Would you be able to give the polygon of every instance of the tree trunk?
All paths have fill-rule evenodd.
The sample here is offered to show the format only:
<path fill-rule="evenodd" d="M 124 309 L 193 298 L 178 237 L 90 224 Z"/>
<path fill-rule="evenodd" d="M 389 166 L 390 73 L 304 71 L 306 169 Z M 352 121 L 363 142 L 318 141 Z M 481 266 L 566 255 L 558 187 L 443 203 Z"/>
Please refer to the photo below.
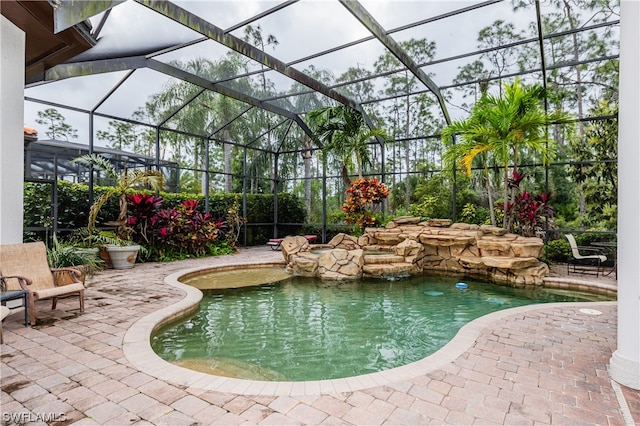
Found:
<path fill-rule="evenodd" d="M 274 191 L 277 191 L 276 186 L 276 179 L 275 170 L 276 168 L 275 163 L 277 160 L 277 158 L 274 154 L 272 162 L 270 157 L 268 163 L 268 168 L 270 179 L 270 189 L 271 193 L 274 193 Z"/>
<path fill-rule="evenodd" d="M 493 197 L 491 188 L 491 184 L 490 180 L 489 171 L 485 162 L 485 172 L 486 184 L 488 199 L 490 213 L 490 217 L 492 226 L 496 226 L 496 221 L 494 208 L 493 203 Z"/>
<path fill-rule="evenodd" d="M 224 160 L 224 174 L 225 172 L 224 181 L 224 188 L 226 193 L 231 193 L 232 191 L 231 161 L 231 144 L 225 142 L 230 141 L 230 135 L 229 130 L 223 129 L 222 133 L 224 142 L 223 144 Z"/>
<path fill-rule="evenodd" d="M 305 204 L 307 215 L 307 220 L 311 220 L 311 171 L 312 163 L 311 165 L 312 152 L 311 148 L 310 139 L 306 135 L 303 140 L 303 147 L 302 154 L 304 162 L 304 190 Z"/>
<path fill-rule="evenodd" d="M 504 189 L 503 198 L 504 196 L 503 205 L 504 203 L 503 212 L 503 227 L 504 229 L 508 229 L 508 201 L 509 203 L 508 194 L 508 167 L 505 167 L 504 174 Z"/>
<path fill-rule="evenodd" d="M 406 103 L 406 113 L 405 138 L 408 138 L 405 142 L 405 161 L 406 171 L 405 194 L 405 211 L 408 212 L 411 198 L 411 192 L 410 169 L 410 144 L 409 140 L 410 122 L 410 109 L 409 96 L 407 96 Z"/>

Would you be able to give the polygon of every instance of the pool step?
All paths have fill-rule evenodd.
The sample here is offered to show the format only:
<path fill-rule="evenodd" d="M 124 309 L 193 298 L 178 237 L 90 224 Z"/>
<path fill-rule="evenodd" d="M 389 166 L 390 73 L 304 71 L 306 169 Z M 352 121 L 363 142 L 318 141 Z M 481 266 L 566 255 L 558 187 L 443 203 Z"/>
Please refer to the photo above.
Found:
<path fill-rule="evenodd" d="M 399 256 L 392 254 L 377 254 L 375 255 L 364 255 L 364 261 L 365 265 L 382 264 L 387 264 L 400 263 L 404 262 L 404 256 Z"/>
<path fill-rule="evenodd" d="M 365 255 L 369 254 L 372 252 L 375 254 L 382 252 L 391 253 L 395 253 L 395 246 L 391 245 L 370 245 L 365 247 Z"/>
<path fill-rule="evenodd" d="M 238 359 L 218 357 L 210 357 L 206 358 L 198 358 L 175 360 L 171 361 L 171 363 L 178 366 L 205 373 L 219 376 L 251 380 L 266 381 L 290 381 L 287 377 L 279 373 L 250 362 Z"/>
<path fill-rule="evenodd" d="M 412 263 L 400 262 L 399 263 L 383 264 L 365 264 L 363 267 L 363 272 L 364 276 L 377 277 L 386 277 L 401 276 L 406 275 L 410 273 L 413 267 Z"/>

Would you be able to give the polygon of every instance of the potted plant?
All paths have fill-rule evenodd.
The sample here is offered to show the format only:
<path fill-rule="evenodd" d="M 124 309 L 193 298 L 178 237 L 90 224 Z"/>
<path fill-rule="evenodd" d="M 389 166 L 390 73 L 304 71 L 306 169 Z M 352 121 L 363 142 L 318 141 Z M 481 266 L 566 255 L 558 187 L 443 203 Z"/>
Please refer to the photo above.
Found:
<path fill-rule="evenodd" d="M 47 249 L 47 258 L 49 265 L 52 269 L 67 268 L 74 268 L 81 272 L 80 279 L 84 285 L 86 276 L 90 276 L 101 269 L 103 265 L 102 260 L 97 257 L 95 253 L 79 250 L 73 245 L 65 244 L 59 241 L 54 234 L 52 246 Z M 58 276 L 58 285 L 63 285 L 69 283 L 74 282 L 70 276 L 66 275 Z"/>
<path fill-rule="evenodd" d="M 148 186 L 155 190 L 161 190 L 164 180 L 162 174 L 157 170 L 124 169 L 120 173 L 108 159 L 96 154 L 88 154 L 77 158 L 72 161 L 98 168 L 104 172 L 106 176 L 114 180 L 114 186 L 109 188 L 103 194 L 98 197 L 90 208 L 87 228 L 89 235 L 93 235 L 95 231 L 96 220 L 100 211 L 107 201 L 113 197 L 117 197 L 119 201 L 119 214 L 115 221 L 105 222 L 106 225 L 115 226 L 115 234 L 118 244 L 107 244 L 106 248 L 114 269 L 127 269 L 133 267 L 141 246 L 132 243 L 131 238 L 132 230 L 128 223 L 128 214 L 127 191 L 137 187 Z"/>
<path fill-rule="evenodd" d="M 87 255 L 96 257 L 102 261 L 105 268 L 113 268 L 112 263 L 107 250 L 107 246 L 118 246 L 127 245 L 125 242 L 116 237 L 115 233 L 108 231 L 104 231 L 95 229 L 89 230 L 88 226 L 76 230 L 71 235 L 68 242 L 74 247 L 76 252 Z"/>

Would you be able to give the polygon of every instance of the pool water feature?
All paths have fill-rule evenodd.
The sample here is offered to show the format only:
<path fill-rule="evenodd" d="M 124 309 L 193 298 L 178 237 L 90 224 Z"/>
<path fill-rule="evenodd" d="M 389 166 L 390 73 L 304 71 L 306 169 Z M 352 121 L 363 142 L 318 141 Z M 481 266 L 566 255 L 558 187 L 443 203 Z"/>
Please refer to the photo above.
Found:
<path fill-rule="evenodd" d="M 466 280 L 467 288 L 461 290 L 455 286 L 459 279 L 419 275 L 395 282 L 371 279 L 354 282 L 326 282 L 316 279 L 292 277 L 269 284 L 226 290 L 206 290 L 198 313 L 161 329 L 152 336 L 152 348 L 163 359 L 194 370 L 223 376 L 259 380 L 292 381 L 319 380 L 355 376 L 402 366 L 426 357 L 439 349 L 452 339 L 461 327 L 474 319 L 494 311 L 519 306 L 548 302 L 610 300 L 605 296 L 548 289 L 529 291 Z"/>

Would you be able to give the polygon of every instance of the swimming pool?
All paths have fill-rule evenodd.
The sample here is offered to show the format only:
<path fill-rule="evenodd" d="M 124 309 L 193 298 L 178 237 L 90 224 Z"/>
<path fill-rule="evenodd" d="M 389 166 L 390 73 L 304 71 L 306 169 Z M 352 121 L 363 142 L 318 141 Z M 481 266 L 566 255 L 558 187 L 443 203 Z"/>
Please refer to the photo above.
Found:
<path fill-rule="evenodd" d="M 420 275 L 397 281 L 363 280 L 356 282 L 330 283 L 308 278 L 291 277 L 272 283 L 243 288 L 206 290 L 197 313 L 156 331 L 152 338 L 152 346 L 161 358 L 180 366 L 221 376 L 258 380 L 287 381 L 321 380 L 360 375 L 395 368 L 424 358 L 435 352 L 452 339 L 461 327 L 476 318 L 501 309 L 546 302 L 612 300 L 607 297 L 583 293 L 544 289 L 525 291 L 474 281 L 465 281 L 466 289 L 456 288 L 457 279 L 445 277 L 432 277 Z M 263 269 L 257 274 L 268 275 L 268 270 Z"/>

